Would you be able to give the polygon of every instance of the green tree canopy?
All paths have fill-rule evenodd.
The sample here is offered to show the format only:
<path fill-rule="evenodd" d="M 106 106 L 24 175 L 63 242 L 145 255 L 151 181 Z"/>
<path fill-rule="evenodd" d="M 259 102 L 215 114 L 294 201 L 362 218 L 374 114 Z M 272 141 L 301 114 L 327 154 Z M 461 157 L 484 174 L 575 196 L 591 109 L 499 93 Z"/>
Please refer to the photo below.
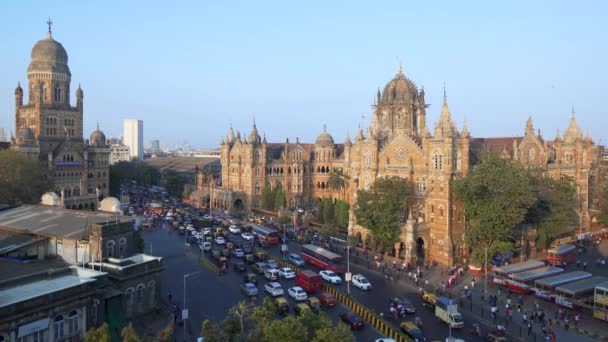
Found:
<path fill-rule="evenodd" d="M 262 340 L 264 342 L 282 342 L 286 341 L 295 342 L 304 342 L 308 341 L 308 331 L 301 321 L 292 316 L 290 316 L 281 320 L 273 320 L 264 330 Z"/>
<path fill-rule="evenodd" d="M 111 342 L 110 331 L 107 323 L 103 323 L 101 326 L 97 327 L 93 327 L 86 333 L 85 338 L 85 342 Z"/>
<path fill-rule="evenodd" d="M 208 342 L 224 342 L 225 338 L 221 329 L 218 324 L 212 321 L 206 320 L 202 322 L 201 332 L 201 336 L 205 338 L 203 339 Z"/>
<path fill-rule="evenodd" d="M 182 174 L 172 170 L 167 170 L 162 173 L 162 184 L 170 195 L 178 197 L 183 195 L 185 186 L 188 181 L 187 177 Z"/>
<path fill-rule="evenodd" d="M 161 174 L 159 170 L 140 161 L 127 162 L 123 161 L 112 165 L 110 165 L 110 192 L 112 196 L 119 197 L 120 195 L 120 185 L 129 181 L 134 180 L 140 185 L 146 186 L 159 185 L 161 180 Z"/>
<path fill-rule="evenodd" d="M 23 154 L 10 150 L 0 150 L 0 204 L 17 204 L 21 203 L 28 204 L 35 204 L 40 203 L 41 196 L 46 192 L 51 191 L 51 184 L 49 170 L 45 164 L 37 160 L 33 160 Z"/>
<path fill-rule="evenodd" d="M 368 229 L 377 243 L 376 250 L 380 249 L 391 248 L 399 239 L 401 223 L 405 217 L 408 198 L 415 192 L 412 183 L 407 179 L 396 177 L 390 177 L 386 178 L 378 178 L 369 190 L 359 190 L 357 193 L 357 200 L 355 208 L 355 215 L 359 224 Z"/>
<path fill-rule="evenodd" d="M 343 200 L 346 196 L 345 192 L 348 186 L 348 182 L 350 178 L 339 168 L 334 168 L 331 172 L 329 178 L 328 184 L 331 189 L 335 190 L 340 191 Z"/>
<path fill-rule="evenodd" d="M 355 339 L 350 328 L 342 322 L 338 322 L 337 327 L 324 328 L 317 330 L 311 342 L 332 342 L 336 341 L 345 342 L 355 342 Z"/>
<path fill-rule="evenodd" d="M 567 232 L 571 232 L 573 227 L 577 224 L 578 215 L 575 208 L 577 208 L 576 191 L 573 181 L 570 179 L 561 180 L 555 179 L 545 176 L 541 170 L 533 170 L 529 172 L 530 186 L 535 197 L 535 201 L 528 211 L 526 217 L 526 222 L 537 225 L 537 249 L 545 249 L 553 239 Z"/>
<path fill-rule="evenodd" d="M 317 313 L 314 313 L 310 310 L 305 310 L 302 314 L 298 319 L 300 320 L 308 332 L 307 339 L 305 340 L 310 341 L 315 336 L 315 332 L 322 329 L 330 329 L 333 325 L 331 320 L 326 313 L 321 311 Z"/>
<path fill-rule="evenodd" d="M 142 342 L 142 340 L 137 334 L 131 322 L 129 325 L 124 328 L 121 333 L 122 339 L 123 342 Z"/>
<path fill-rule="evenodd" d="M 454 193 L 456 198 L 464 202 L 465 212 L 467 219 L 465 234 L 466 241 L 473 251 L 471 257 L 473 261 L 479 264 L 483 262 L 486 247 L 489 256 L 510 251 L 512 247 L 514 226 L 523 222 L 525 216 L 534 199 L 529 186 L 529 181 L 519 164 L 492 153 L 483 153 L 479 162 L 466 177 L 454 181 Z"/>

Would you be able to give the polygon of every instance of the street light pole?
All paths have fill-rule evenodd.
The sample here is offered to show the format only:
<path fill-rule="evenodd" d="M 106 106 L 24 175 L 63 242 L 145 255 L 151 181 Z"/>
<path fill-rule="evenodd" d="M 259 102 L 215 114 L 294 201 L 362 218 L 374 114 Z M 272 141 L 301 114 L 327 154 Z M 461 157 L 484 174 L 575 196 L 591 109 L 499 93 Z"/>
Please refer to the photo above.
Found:
<path fill-rule="evenodd" d="M 347 279 L 345 279 L 347 283 L 347 292 L 349 296 L 350 294 L 350 261 L 349 263 L 350 255 L 350 247 L 347 243 L 347 273 L 345 277 Z"/>
<path fill-rule="evenodd" d="M 484 249 L 484 295 L 487 295 L 487 272 L 488 274 L 487 265 L 487 245 Z"/>
<path fill-rule="evenodd" d="M 202 272 L 200 271 L 199 271 L 187 274 L 184 275 L 184 281 L 183 286 L 184 284 L 183 293 L 183 308 L 187 313 L 186 294 L 186 279 L 191 276 Z M 183 319 L 184 333 L 184 340 L 186 340 L 186 335 L 187 331 L 186 324 L 187 316 Z M 183 317 L 183 312 L 182 315 Z"/>

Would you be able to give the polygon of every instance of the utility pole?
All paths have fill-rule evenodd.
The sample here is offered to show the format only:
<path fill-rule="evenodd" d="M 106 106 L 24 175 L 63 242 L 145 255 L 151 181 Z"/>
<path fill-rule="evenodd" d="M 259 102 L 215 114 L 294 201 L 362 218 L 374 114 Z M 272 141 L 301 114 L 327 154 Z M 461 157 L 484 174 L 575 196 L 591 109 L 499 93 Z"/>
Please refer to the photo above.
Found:
<path fill-rule="evenodd" d="M 187 274 L 184 275 L 184 279 L 183 300 L 183 308 L 182 315 L 184 331 L 184 341 L 186 341 L 187 328 L 186 321 L 189 315 L 187 308 L 186 299 L 186 281 L 188 277 L 202 272 L 200 271 L 199 271 Z"/>
<path fill-rule="evenodd" d="M 487 295 L 487 272 L 488 274 L 487 265 L 487 245 L 484 249 L 484 288 L 484 295 L 488 296 Z"/>
<path fill-rule="evenodd" d="M 345 280 L 347 283 L 347 292 L 349 296 L 350 294 L 350 283 L 351 279 L 350 266 L 349 260 L 350 258 L 350 247 L 347 243 L 347 272 L 345 276 Z"/>

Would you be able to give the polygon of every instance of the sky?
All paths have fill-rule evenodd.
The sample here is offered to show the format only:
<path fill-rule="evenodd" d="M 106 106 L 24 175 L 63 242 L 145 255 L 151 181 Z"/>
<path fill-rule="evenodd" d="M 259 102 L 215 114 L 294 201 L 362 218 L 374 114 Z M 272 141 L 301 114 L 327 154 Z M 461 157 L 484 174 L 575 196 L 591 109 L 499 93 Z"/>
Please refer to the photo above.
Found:
<path fill-rule="evenodd" d="M 26 72 L 33 44 L 46 37 L 48 16 L 53 20 L 53 37 L 67 49 L 73 89 L 80 83 L 84 92 L 84 121 L 85 139 L 98 123 L 107 136 L 121 137 L 123 118 L 143 119 L 145 144 L 155 138 L 169 147 L 185 143 L 202 148 L 216 148 L 230 126 L 248 136 L 254 117 L 260 134 L 264 132 L 269 142 L 295 141 L 313 142 L 325 124 L 336 142 L 343 142 L 347 133 L 354 137 L 360 124 L 364 129 L 369 125 L 374 97 L 396 74 L 398 58 L 402 61 L 405 75 L 426 91 L 427 121 L 433 128 L 439 116 L 445 82 L 450 110 L 460 129 L 465 119 L 473 137 L 522 136 L 528 116 L 546 139 L 553 139 L 558 129 L 564 133 L 574 106 L 577 122 L 585 133 L 588 128 L 596 144 L 608 144 L 606 105 L 608 26 L 606 1 L 264 1 L 30 1 L 1 1 L 0 10 L 0 126 L 14 130 L 14 89 L 18 81 L 27 85 Z"/>

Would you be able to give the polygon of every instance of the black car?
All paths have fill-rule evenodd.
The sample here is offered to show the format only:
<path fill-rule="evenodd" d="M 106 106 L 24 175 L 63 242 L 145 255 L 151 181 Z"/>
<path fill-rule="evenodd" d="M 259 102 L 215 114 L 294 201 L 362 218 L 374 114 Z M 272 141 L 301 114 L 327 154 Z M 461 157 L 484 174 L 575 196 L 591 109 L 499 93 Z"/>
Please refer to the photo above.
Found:
<path fill-rule="evenodd" d="M 264 274 L 264 271 L 269 268 L 267 264 L 263 262 L 257 262 L 251 266 L 251 270 L 257 273 L 258 274 Z"/>
<path fill-rule="evenodd" d="M 241 272 L 243 272 L 247 270 L 245 263 L 241 262 L 236 262 L 238 263 L 234 263 L 233 266 L 234 271 Z"/>
<path fill-rule="evenodd" d="M 359 316 L 353 312 L 347 311 L 348 312 L 341 313 L 339 316 L 342 321 L 351 327 L 351 329 L 355 330 L 362 329 L 364 325 L 363 319 Z"/>
<path fill-rule="evenodd" d="M 389 304 L 397 308 L 401 307 L 403 311 L 404 311 L 409 314 L 414 314 L 416 311 L 416 309 L 412 302 L 407 299 L 399 297 L 393 297 L 389 300 Z"/>

